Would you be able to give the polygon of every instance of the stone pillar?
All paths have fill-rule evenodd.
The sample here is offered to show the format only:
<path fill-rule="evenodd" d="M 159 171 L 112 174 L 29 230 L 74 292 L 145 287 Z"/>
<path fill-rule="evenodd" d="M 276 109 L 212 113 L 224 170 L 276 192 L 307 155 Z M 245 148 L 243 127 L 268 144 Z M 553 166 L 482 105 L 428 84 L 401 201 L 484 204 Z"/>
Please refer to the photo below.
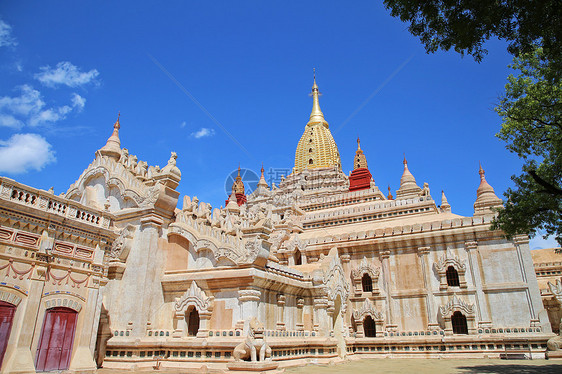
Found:
<path fill-rule="evenodd" d="M 16 311 L 12 328 L 12 334 L 16 333 L 14 349 L 8 348 L 4 356 L 2 373 L 13 373 L 22 374 L 35 373 L 34 355 L 31 351 L 32 340 L 34 335 L 34 330 L 37 325 L 40 330 L 43 323 L 44 316 L 38 316 L 43 289 L 46 270 L 46 266 L 37 266 L 30 281 L 29 293 L 26 299 L 22 299 Z"/>
<path fill-rule="evenodd" d="M 387 251 L 380 251 L 379 254 L 381 262 L 383 280 L 385 284 L 386 294 L 386 318 L 387 324 L 393 326 L 394 320 L 393 308 L 392 304 L 391 291 L 390 268 L 390 263 L 389 259 L 390 255 L 390 251 L 386 250 Z"/>
<path fill-rule="evenodd" d="M 327 313 L 328 301 L 326 297 L 315 298 L 313 304 L 315 317 L 314 318 L 314 331 L 318 332 L 322 334 L 326 334 L 327 329 L 328 325 L 328 315 Z"/>
<path fill-rule="evenodd" d="M 437 321 L 437 309 L 431 285 L 431 281 L 432 273 L 430 263 L 429 265 L 428 255 L 430 251 L 430 247 L 426 246 L 427 247 L 418 247 L 418 254 L 420 258 L 422 267 L 424 282 L 424 287 L 426 291 L 426 304 L 428 319 L 428 330 L 434 330 L 439 329 L 439 325 Z"/>
<path fill-rule="evenodd" d="M 241 318 L 241 321 L 244 325 L 244 334 L 248 333 L 249 320 L 253 317 L 257 318 L 258 314 L 258 304 L 260 300 L 261 294 L 260 290 L 254 289 L 247 289 L 238 291 L 239 296 L 238 298 L 241 304 L 240 314 Z"/>
<path fill-rule="evenodd" d="M 327 311 L 328 319 L 328 325 L 326 331 L 326 333 L 330 335 L 328 336 L 333 336 L 334 325 L 335 319 L 338 316 L 334 316 L 335 309 L 334 302 L 330 301 L 326 310 Z"/>
<path fill-rule="evenodd" d="M 200 324 L 196 337 L 199 338 L 206 338 L 208 335 L 209 330 L 210 326 L 210 321 L 212 313 L 211 311 L 205 310 L 203 311 L 199 311 Z M 257 317 L 257 312 L 256 315 Z"/>
<path fill-rule="evenodd" d="M 95 373 L 97 367 L 93 357 L 93 351 L 90 350 L 90 344 L 93 334 L 97 334 L 97 330 L 93 330 L 94 325 L 97 326 L 98 321 L 95 321 L 97 306 L 99 287 L 96 285 L 88 285 L 88 297 L 86 303 L 79 313 L 77 328 L 75 332 L 74 343 L 74 349 L 72 353 L 72 357 L 70 362 L 69 369 L 71 372 L 82 373 Z"/>
<path fill-rule="evenodd" d="M 490 322 L 490 317 L 488 311 L 488 307 L 484 293 L 482 289 L 483 286 L 480 268 L 481 264 L 478 258 L 478 245 L 476 241 L 465 242 L 465 249 L 467 252 L 469 265 L 474 286 L 476 291 L 475 296 L 476 309 L 477 313 L 476 317 L 478 321 L 486 324 Z"/>
<path fill-rule="evenodd" d="M 184 311 L 175 311 L 174 313 L 173 322 L 174 330 L 172 334 L 173 339 L 174 338 L 181 338 L 187 336 L 187 325 L 186 316 Z"/>
<path fill-rule="evenodd" d="M 355 320 L 355 322 L 357 329 L 356 336 L 357 338 L 361 338 L 365 337 L 364 330 L 364 326 L 362 318 L 361 320 Z"/>
<path fill-rule="evenodd" d="M 297 309 L 296 328 L 297 331 L 304 331 L 303 312 L 304 314 L 304 299 L 302 298 L 298 298 L 297 301 L 296 305 Z"/>
<path fill-rule="evenodd" d="M 286 296 L 282 294 L 278 294 L 277 297 L 277 321 L 276 326 L 277 330 L 283 331 L 286 330 L 285 321 L 284 307 L 286 303 Z"/>

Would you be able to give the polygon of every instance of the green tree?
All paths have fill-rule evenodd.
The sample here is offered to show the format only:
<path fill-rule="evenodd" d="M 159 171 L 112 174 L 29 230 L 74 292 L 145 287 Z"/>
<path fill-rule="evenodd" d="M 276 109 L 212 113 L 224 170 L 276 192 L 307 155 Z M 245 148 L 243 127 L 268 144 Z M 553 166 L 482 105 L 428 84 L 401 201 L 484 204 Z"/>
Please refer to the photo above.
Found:
<path fill-rule="evenodd" d="M 559 80 L 562 74 L 562 2 L 558 0 L 533 1 L 529 0 L 384 0 L 385 7 L 391 11 L 391 15 L 409 23 L 409 30 L 414 36 L 418 36 L 428 52 L 434 52 L 439 49 L 448 50 L 452 48 L 458 53 L 472 55 L 479 63 L 487 52 L 483 44 L 492 37 L 508 41 L 508 52 L 517 57 L 526 53 L 531 53 L 536 45 L 542 47 L 544 60 L 553 67 L 546 78 Z"/>
<path fill-rule="evenodd" d="M 545 63 L 543 49 L 537 48 L 532 52 L 522 54 L 520 58 L 515 58 L 511 68 L 519 71 L 519 75 L 509 75 L 506 90 L 495 110 L 503 119 L 502 130 L 496 135 L 507 143 L 506 147 L 525 161 L 522 174 L 512 177 L 516 188 L 510 188 L 504 193 L 507 200 L 504 208 L 500 209 L 492 227 L 501 229 L 509 236 L 529 233 L 533 236 L 542 229 L 548 235 L 555 235 L 558 242 L 562 246 L 562 84 L 559 80 L 556 84 L 545 79 L 552 75 L 552 67 Z"/>

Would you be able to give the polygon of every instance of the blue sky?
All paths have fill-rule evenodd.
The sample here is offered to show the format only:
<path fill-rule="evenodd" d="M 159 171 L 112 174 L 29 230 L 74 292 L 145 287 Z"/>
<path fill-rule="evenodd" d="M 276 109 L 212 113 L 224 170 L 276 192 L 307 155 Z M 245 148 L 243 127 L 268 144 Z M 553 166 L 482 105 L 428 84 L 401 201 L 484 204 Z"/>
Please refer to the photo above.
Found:
<path fill-rule="evenodd" d="M 165 166 L 171 151 L 178 152 L 178 165 L 183 173 L 179 191 L 217 206 L 225 203 L 224 182 L 230 172 L 240 166 L 258 171 L 263 161 L 265 168 L 292 168 L 294 152 L 311 110 L 312 67 L 317 68 L 317 79 L 322 95 L 320 104 L 337 143 L 345 172 L 350 172 L 358 135 L 377 185 L 385 191 L 389 184 L 394 192 L 399 186 L 404 151 L 419 185 L 427 181 L 437 201 L 443 188 L 455 214 L 471 215 L 479 181 L 478 162 L 482 161 L 488 180 L 499 196 L 511 185 L 510 176 L 520 171 L 521 161 L 507 151 L 501 141 L 494 137 L 502 121 L 492 110 L 505 84 L 511 58 L 503 41 L 488 42 L 489 53 L 481 64 L 450 51 L 427 55 L 419 41 L 378 2 L 353 2 L 351 6 L 332 1 L 298 3 L 252 1 L 178 2 L 96 2 L 84 1 L 30 2 L 4 1 L 0 5 L 0 174 L 44 190 L 52 186 L 57 194 L 65 191 L 93 159 L 94 152 L 105 144 L 119 110 L 121 114 L 121 145 L 151 165 Z M 538 246 L 555 244 L 538 242 Z"/>

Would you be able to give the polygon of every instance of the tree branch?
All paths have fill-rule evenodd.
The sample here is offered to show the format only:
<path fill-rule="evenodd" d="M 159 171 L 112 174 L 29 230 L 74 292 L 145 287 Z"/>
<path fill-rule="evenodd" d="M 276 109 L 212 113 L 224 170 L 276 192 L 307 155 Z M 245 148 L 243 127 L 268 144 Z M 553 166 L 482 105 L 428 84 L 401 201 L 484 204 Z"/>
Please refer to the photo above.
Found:
<path fill-rule="evenodd" d="M 528 171 L 529 175 L 534 179 L 536 183 L 544 187 L 547 192 L 552 195 L 558 196 L 562 196 L 562 189 L 561 189 L 556 186 L 552 184 L 551 184 L 540 177 L 538 176 L 535 170 L 532 170 Z"/>

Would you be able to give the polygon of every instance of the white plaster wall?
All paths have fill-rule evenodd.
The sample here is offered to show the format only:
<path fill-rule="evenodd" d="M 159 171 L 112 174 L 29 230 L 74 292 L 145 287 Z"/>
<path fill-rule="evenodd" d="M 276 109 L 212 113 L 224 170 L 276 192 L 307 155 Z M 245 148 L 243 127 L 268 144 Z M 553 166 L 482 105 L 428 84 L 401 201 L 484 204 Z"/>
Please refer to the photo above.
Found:
<path fill-rule="evenodd" d="M 501 292 L 488 293 L 486 296 L 489 301 L 492 320 L 494 327 L 529 327 L 531 318 L 527 294 L 525 291 L 514 291 L 510 292 L 505 290 Z"/>

